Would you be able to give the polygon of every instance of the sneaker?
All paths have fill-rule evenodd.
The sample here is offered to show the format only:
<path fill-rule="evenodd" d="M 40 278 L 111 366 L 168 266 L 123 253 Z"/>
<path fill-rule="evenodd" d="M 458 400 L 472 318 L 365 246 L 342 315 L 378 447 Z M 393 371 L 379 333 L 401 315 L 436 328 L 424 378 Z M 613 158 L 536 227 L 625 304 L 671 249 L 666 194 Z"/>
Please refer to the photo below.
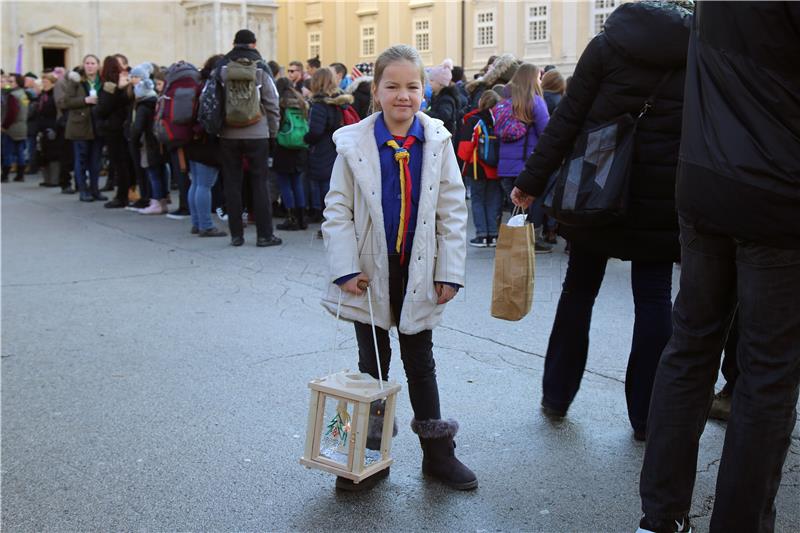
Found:
<path fill-rule="evenodd" d="M 489 247 L 496 247 L 497 243 L 497 236 L 489 236 L 487 239 L 487 243 Z"/>
<path fill-rule="evenodd" d="M 190 212 L 185 209 L 182 210 L 178 209 L 167 214 L 166 217 L 175 220 L 182 220 L 190 217 Z"/>
<path fill-rule="evenodd" d="M 137 212 L 141 209 L 145 208 L 149 205 L 149 201 L 140 198 L 140 199 L 132 203 L 124 209 L 132 211 Z"/>
<path fill-rule="evenodd" d="M 725 421 L 729 419 L 731 411 L 731 395 L 728 391 L 723 390 L 714 395 L 708 418 Z"/>
<path fill-rule="evenodd" d="M 216 207 L 216 214 L 220 221 L 224 222 L 228 222 L 228 217 L 227 213 L 222 207 L 218 207 L 217 209 Z"/>
<path fill-rule="evenodd" d="M 200 231 L 198 227 L 193 225 L 191 228 L 190 233 L 194 235 L 196 235 L 200 233 Z"/>
<path fill-rule="evenodd" d="M 639 527 L 635 533 L 691 533 L 692 531 L 691 525 L 688 516 L 683 517 L 681 520 L 671 520 L 669 519 L 658 521 L 649 520 L 646 516 L 642 516 Z"/>
<path fill-rule="evenodd" d="M 244 242 L 244 238 L 242 237 L 232 237 L 231 241 L 231 245 L 235 247 L 243 246 Z"/>
<path fill-rule="evenodd" d="M 258 237 L 256 242 L 257 247 L 264 247 L 277 246 L 282 244 L 282 240 L 274 235 L 268 237 Z"/>
<path fill-rule="evenodd" d="M 557 420 L 562 419 L 566 416 L 566 410 L 562 410 L 546 404 L 543 398 L 541 405 L 541 410 L 544 415 L 551 419 Z"/>
<path fill-rule="evenodd" d="M 123 208 L 127 206 L 121 201 L 117 198 L 113 198 L 113 199 L 109 201 L 104 204 L 104 208 L 114 209 L 115 208 Z"/>
<path fill-rule="evenodd" d="M 555 230 L 547 230 L 545 233 L 544 237 L 544 241 L 549 244 L 557 244 L 557 234 Z"/>
<path fill-rule="evenodd" d="M 535 243 L 535 254 L 546 254 L 552 252 L 552 246 L 542 241 L 537 239 Z"/>
<path fill-rule="evenodd" d="M 488 246 L 488 237 L 482 236 L 477 236 L 469 241 L 470 245 L 475 247 L 484 248 Z"/>

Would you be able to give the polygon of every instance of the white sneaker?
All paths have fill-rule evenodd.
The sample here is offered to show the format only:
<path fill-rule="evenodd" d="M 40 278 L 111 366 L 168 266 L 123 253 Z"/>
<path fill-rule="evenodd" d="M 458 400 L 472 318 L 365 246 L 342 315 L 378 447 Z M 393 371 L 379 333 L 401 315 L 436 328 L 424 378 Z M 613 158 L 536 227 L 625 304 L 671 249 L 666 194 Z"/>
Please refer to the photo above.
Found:
<path fill-rule="evenodd" d="M 217 209 L 216 207 L 216 213 L 220 221 L 227 222 L 228 220 L 228 216 L 224 209 L 222 207 L 218 207 Z"/>

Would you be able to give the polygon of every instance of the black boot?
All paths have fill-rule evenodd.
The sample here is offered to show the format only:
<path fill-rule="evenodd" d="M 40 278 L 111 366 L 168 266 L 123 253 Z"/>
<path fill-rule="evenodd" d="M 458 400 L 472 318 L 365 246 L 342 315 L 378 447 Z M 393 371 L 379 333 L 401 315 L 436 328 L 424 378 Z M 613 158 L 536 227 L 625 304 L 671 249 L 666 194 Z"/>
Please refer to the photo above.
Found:
<path fill-rule="evenodd" d="M 367 431 L 367 435 L 366 448 L 373 450 L 380 450 L 383 431 L 385 400 L 376 400 L 370 404 L 370 413 Z M 392 438 L 396 436 L 398 432 L 396 421 L 394 419 L 393 424 Z"/>
<path fill-rule="evenodd" d="M 288 211 L 285 219 L 283 223 L 277 224 L 276 228 L 280 230 L 293 231 L 298 230 L 299 227 L 291 211 Z"/>
<path fill-rule="evenodd" d="M 294 211 L 298 227 L 300 230 L 304 230 L 308 228 L 308 225 L 305 220 L 305 209 L 301 207 L 299 208 L 295 208 Z"/>
<path fill-rule="evenodd" d="M 18 165 L 17 172 L 17 176 L 15 177 L 13 181 L 18 182 L 24 182 L 25 170 L 24 166 L 20 165 Z"/>
<path fill-rule="evenodd" d="M 422 469 L 424 474 L 432 476 L 447 485 L 458 490 L 469 490 L 477 488 L 478 484 L 477 476 L 454 456 L 455 443 L 453 439 L 458 430 L 458 423 L 454 420 L 431 420 L 419 421 L 415 419 L 411 423 L 412 429 L 419 437 L 423 453 L 423 460 Z"/>
<path fill-rule="evenodd" d="M 10 171 L 10 167 L 8 166 L 2 166 L 2 176 L 0 180 L 0 181 L 4 182 L 8 182 L 9 181 Z"/>
<path fill-rule="evenodd" d="M 323 221 L 322 211 L 319 209 L 312 208 L 310 214 L 310 222 L 313 223 L 319 223 Z"/>

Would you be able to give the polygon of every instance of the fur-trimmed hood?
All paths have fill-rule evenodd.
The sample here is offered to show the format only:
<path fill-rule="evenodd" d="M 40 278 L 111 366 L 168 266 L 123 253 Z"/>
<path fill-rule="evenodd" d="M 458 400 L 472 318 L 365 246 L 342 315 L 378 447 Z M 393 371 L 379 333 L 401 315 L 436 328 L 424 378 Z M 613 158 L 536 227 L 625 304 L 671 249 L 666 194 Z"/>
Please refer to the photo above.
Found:
<path fill-rule="evenodd" d="M 319 97 L 321 96 L 314 97 L 313 101 L 318 102 L 320 101 L 326 104 L 331 105 L 339 106 L 340 107 L 353 104 L 354 99 L 351 94 L 337 94 L 337 95 L 326 97 Z"/>
<path fill-rule="evenodd" d="M 352 95 L 358 90 L 360 89 L 363 84 L 367 84 L 367 89 L 371 85 L 373 80 L 373 76 L 361 76 L 363 77 L 356 78 L 347 88 L 345 92 Z"/>
<path fill-rule="evenodd" d="M 68 81 L 74 83 L 80 83 L 86 80 L 83 69 L 76 70 L 78 71 L 73 70 L 68 73 L 67 78 Z"/>
<path fill-rule="evenodd" d="M 466 91 L 470 94 L 472 93 L 483 84 L 487 88 L 491 88 L 498 83 L 507 84 L 516 72 L 519 65 L 518 60 L 512 54 L 506 53 L 497 57 L 486 74 L 475 80 L 468 82 L 465 87 Z"/>

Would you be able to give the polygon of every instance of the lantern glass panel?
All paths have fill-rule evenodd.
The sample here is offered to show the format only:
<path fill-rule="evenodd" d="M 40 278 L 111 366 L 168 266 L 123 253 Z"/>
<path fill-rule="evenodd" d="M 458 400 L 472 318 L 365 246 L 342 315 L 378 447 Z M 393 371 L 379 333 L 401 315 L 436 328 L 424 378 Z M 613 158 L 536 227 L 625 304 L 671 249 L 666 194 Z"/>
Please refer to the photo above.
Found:
<path fill-rule="evenodd" d="M 368 467 L 381 460 L 382 456 L 381 451 L 383 426 L 383 422 L 385 418 L 385 410 L 386 400 L 376 400 L 371 403 L 370 408 L 370 415 L 367 427 L 367 435 L 366 448 L 364 456 L 364 467 Z"/>
<path fill-rule="evenodd" d="M 347 467 L 349 463 L 349 458 L 351 451 L 351 444 L 355 427 L 353 423 L 355 411 L 354 404 L 342 399 L 325 396 L 324 412 L 320 438 L 320 456 L 324 458 Z"/>

